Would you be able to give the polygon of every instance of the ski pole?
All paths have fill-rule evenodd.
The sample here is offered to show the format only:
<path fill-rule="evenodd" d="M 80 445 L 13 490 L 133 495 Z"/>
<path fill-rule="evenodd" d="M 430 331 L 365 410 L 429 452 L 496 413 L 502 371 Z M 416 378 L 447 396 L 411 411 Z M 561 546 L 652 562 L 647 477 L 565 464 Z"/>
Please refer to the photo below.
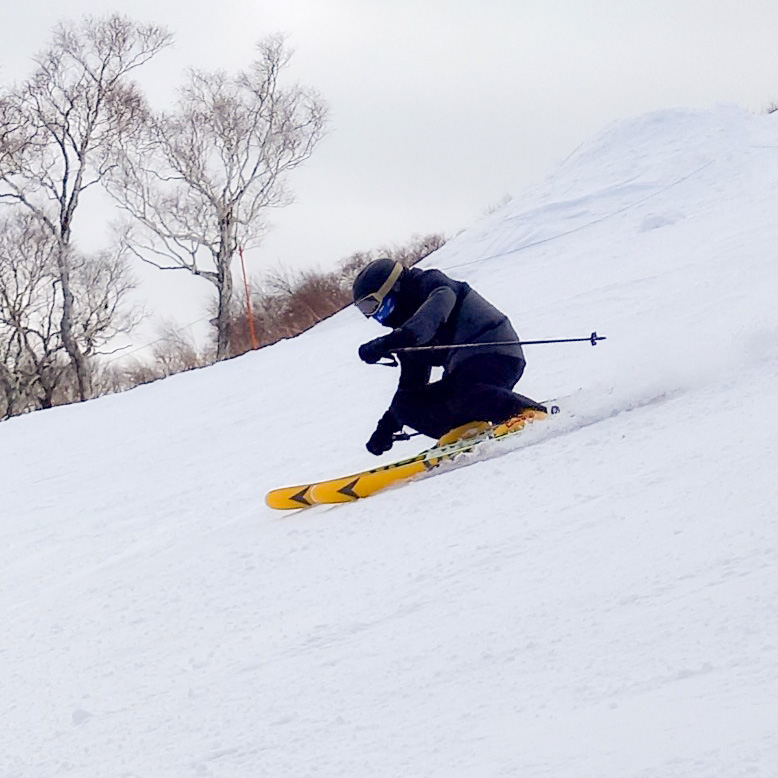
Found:
<path fill-rule="evenodd" d="M 393 367 L 397 365 L 395 354 L 410 352 L 472 348 L 514 345 L 534 345 L 579 342 L 589 342 L 594 347 L 600 340 L 605 340 L 607 336 L 599 336 L 595 330 L 589 337 L 579 338 L 553 339 L 522 341 L 503 341 L 476 343 L 407 347 L 394 349 L 391 356 L 387 357 L 387 361 L 381 361 L 377 363 Z"/>
<path fill-rule="evenodd" d="M 514 345 L 518 344 L 523 345 L 532 345 L 577 342 L 590 342 L 592 346 L 596 345 L 598 341 L 605 340 L 606 336 L 598 336 L 595 330 L 589 337 L 581 338 L 554 339 L 521 341 L 503 341 L 444 345 L 422 346 L 416 346 L 393 349 L 394 353 L 433 350 L 471 348 L 494 346 Z"/>
<path fill-rule="evenodd" d="M 402 431 L 393 433 L 393 441 L 403 441 L 408 440 L 414 437 L 422 435 L 422 433 L 418 432 L 409 433 Z"/>

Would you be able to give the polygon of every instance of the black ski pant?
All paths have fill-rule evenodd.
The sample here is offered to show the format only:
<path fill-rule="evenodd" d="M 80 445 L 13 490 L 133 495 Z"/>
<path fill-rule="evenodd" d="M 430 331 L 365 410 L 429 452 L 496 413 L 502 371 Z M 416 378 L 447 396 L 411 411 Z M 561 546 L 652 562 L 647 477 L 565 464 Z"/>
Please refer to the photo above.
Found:
<path fill-rule="evenodd" d="M 471 421 L 486 421 L 500 423 L 528 408 L 546 411 L 545 407 L 526 397 L 511 391 L 524 371 L 525 363 L 522 359 L 501 355 L 476 355 L 464 361 L 449 373 L 445 373 L 440 380 L 417 387 L 397 390 L 389 409 L 400 426 L 408 426 L 432 438 L 438 438 L 453 428 Z"/>

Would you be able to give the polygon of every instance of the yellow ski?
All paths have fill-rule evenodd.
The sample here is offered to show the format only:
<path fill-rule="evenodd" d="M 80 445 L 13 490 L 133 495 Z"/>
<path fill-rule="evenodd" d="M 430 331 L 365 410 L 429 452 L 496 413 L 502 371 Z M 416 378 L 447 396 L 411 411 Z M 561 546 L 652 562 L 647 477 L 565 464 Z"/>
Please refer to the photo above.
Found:
<path fill-rule="evenodd" d="M 395 483 L 404 481 L 434 468 L 442 462 L 452 460 L 458 455 L 469 451 L 483 441 L 499 439 L 518 432 L 529 422 L 545 418 L 547 414 L 541 411 L 528 410 L 501 425 L 483 427 L 484 423 L 469 424 L 448 433 L 433 447 L 422 452 L 415 456 L 375 468 L 334 479 L 271 490 L 265 497 L 266 504 L 273 509 L 284 510 L 298 509 L 318 504 L 334 504 L 353 501 L 367 497 Z M 461 437 L 474 432 L 472 436 Z"/>

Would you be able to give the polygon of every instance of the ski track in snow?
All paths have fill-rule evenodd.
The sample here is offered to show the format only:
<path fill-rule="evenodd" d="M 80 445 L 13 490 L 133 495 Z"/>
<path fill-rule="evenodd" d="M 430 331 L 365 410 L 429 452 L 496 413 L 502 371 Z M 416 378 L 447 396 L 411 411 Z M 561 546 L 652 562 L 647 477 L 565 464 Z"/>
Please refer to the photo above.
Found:
<path fill-rule="evenodd" d="M 390 398 L 398 374 L 359 363 L 355 347 L 381 331 L 350 309 L 295 338 L 254 354 L 86 404 L 37 413 L 0 424 L 0 618 L 0 778 L 514 778 L 774 778 L 778 773 L 778 443 L 778 318 L 775 246 L 778 242 L 778 115 L 754 116 L 726 106 L 711 112 L 674 109 L 615 123 L 583 145 L 544 180 L 455 238 L 425 262 L 469 282 L 509 314 L 525 339 L 599 333 L 609 338 L 594 348 L 581 344 L 527 349 L 528 368 L 518 390 L 537 399 L 557 393 L 562 412 L 453 466 L 358 502 L 283 514 L 265 508 L 262 494 L 272 487 L 353 472 L 417 453 L 418 437 L 371 461 L 363 445 Z"/>

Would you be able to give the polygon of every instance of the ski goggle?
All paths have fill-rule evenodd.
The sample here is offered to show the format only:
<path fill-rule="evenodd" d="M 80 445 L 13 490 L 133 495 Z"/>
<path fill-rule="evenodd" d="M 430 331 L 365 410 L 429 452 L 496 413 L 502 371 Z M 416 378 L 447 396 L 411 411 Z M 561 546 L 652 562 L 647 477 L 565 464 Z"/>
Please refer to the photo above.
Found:
<path fill-rule="evenodd" d="M 390 274 L 378 290 L 360 299 L 355 302 L 356 307 L 367 317 L 375 316 L 389 292 L 395 284 L 403 270 L 403 266 L 398 262 L 396 262 Z"/>

